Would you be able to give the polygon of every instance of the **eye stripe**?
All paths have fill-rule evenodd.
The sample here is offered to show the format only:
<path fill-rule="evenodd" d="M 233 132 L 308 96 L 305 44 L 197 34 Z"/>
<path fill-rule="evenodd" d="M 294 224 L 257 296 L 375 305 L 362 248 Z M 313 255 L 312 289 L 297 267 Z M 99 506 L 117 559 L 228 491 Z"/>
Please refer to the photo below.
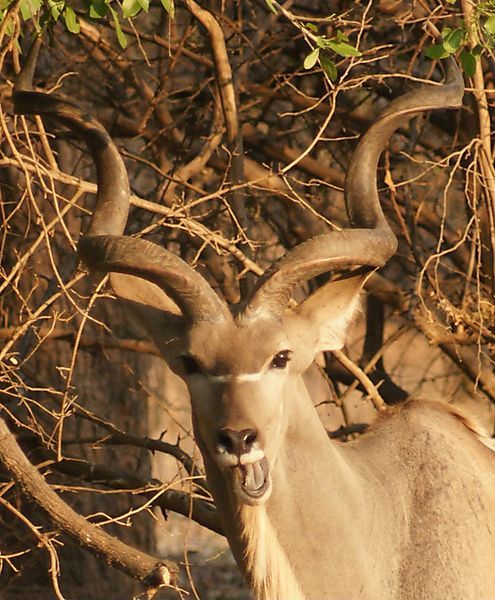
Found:
<path fill-rule="evenodd" d="M 212 382 L 219 383 L 224 383 L 233 380 L 243 382 L 256 381 L 260 380 L 263 374 L 262 372 L 258 372 L 254 373 L 246 373 L 235 375 L 208 375 L 208 377 Z"/>
<path fill-rule="evenodd" d="M 262 373 L 263 372 L 259 372 L 255 373 L 249 373 L 237 375 L 235 378 L 239 381 L 256 381 L 260 379 L 261 379 Z"/>
<path fill-rule="evenodd" d="M 209 380 L 215 383 L 221 383 L 229 381 L 232 377 L 229 375 L 212 375 L 208 374 L 207 376 Z"/>

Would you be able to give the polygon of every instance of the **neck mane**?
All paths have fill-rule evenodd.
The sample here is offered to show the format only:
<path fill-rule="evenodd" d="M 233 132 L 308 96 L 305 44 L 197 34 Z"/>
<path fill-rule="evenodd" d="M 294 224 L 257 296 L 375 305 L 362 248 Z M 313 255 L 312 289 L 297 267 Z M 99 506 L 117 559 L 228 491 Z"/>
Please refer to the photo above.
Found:
<path fill-rule="evenodd" d="M 297 581 L 284 549 L 281 546 L 276 532 L 270 521 L 265 506 L 250 506 L 244 505 L 239 508 L 239 515 L 242 526 L 242 538 L 245 545 L 244 556 L 252 587 L 256 600 L 307 600 Z"/>

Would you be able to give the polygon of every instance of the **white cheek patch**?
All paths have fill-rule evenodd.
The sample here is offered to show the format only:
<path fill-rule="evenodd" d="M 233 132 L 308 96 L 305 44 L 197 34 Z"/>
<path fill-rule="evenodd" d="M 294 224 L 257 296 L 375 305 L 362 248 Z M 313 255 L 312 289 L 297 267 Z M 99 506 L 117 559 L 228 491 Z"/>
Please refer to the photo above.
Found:
<path fill-rule="evenodd" d="M 229 453 L 225 450 L 217 452 L 216 457 L 217 462 L 221 467 L 228 468 L 235 467 L 239 465 L 239 459 L 236 455 Z"/>

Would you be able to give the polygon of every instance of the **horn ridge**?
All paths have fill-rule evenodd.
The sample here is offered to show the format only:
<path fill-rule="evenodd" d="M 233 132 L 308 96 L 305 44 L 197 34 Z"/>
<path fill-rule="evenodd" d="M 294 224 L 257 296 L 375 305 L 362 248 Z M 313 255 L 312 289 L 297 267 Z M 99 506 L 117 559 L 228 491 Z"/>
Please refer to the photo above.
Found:
<path fill-rule="evenodd" d="M 14 89 L 14 111 L 20 115 L 36 115 L 50 117 L 77 133 L 84 139 L 92 155 L 96 168 L 98 185 L 96 206 L 88 233 L 88 235 L 118 235 L 123 233 L 128 216 L 130 191 L 126 167 L 115 144 L 106 130 L 95 118 L 81 110 L 77 105 L 67 100 L 41 92 Z"/>
<path fill-rule="evenodd" d="M 379 158 L 394 131 L 408 119 L 418 113 L 432 110 L 456 108 L 461 107 L 464 90 L 464 83 L 460 69 L 453 58 L 449 58 L 447 66 L 447 77 L 442 85 L 425 84 L 393 100 L 383 111 L 362 137 L 352 155 L 345 180 L 345 199 L 350 222 L 354 227 L 371 228 L 381 227 L 388 230 L 393 235 L 383 213 L 377 190 L 376 175 Z"/>
<path fill-rule="evenodd" d="M 396 247 L 397 239 L 382 227 L 374 230 L 362 229 L 349 229 L 320 235 L 301 243 L 287 254 L 261 277 L 255 290 L 246 307 L 245 312 L 254 315 L 261 312 L 270 312 L 274 315 L 279 315 L 285 311 L 294 289 L 303 282 L 334 270 L 343 270 L 358 267 L 381 268 L 386 262 L 385 254 L 394 254 Z M 333 252 L 328 250 L 330 245 Z"/>

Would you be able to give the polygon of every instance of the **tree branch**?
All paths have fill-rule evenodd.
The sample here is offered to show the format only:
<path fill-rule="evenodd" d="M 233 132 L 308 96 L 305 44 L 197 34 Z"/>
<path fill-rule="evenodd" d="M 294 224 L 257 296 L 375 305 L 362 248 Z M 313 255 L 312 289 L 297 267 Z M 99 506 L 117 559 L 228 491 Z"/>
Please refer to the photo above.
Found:
<path fill-rule="evenodd" d="M 35 467 L 31 464 L 22 451 L 15 438 L 8 428 L 4 420 L 0 418 L 0 463 L 5 470 L 19 486 L 23 494 L 47 515 L 56 530 L 67 535 L 83 548 L 101 558 L 107 563 L 141 582 L 150 592 L 161 587 L 170 586 L 177 567 L 174 563 L 160 560 L 125 544 L 96 526 L 89 523 L 85 518 L 78 514 L 61 499 L 51 488 Z"/>

